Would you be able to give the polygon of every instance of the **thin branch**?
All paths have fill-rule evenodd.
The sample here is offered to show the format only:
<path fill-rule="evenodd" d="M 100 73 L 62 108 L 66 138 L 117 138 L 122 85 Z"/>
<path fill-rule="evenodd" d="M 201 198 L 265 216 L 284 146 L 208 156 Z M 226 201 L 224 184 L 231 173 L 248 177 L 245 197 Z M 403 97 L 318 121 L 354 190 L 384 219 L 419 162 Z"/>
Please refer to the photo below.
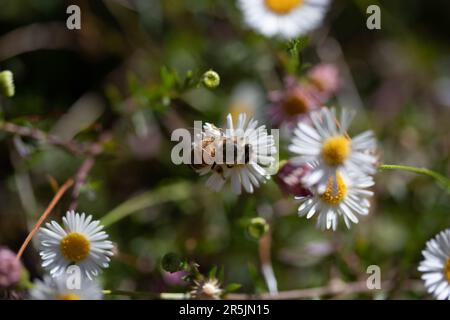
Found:
<path fill-rule="evenodd" d="M 49 22 L 47 23 L 36 23 L 28 25 L 15 29 L 0 37 L 0 61 L 5 60 L 24 53 L 45 49 L 77 48 L 76 35 L 67 31 L 67 29 L 63 22 Z"/>
<path fill-rule="evenodd" d="M 259 241 L 258 251 L 260 259 L 261 264 L 261 268 L 264 278 L 270 294 L 278 294 L 277 281 L 273 269 L 271 259 L 271 247 L 272 233 L 270 229 Z"/>
<path fill-rule="evenodd" d="M 328 285 L 330 286 L 284 291 L 279 292 L 276 294 L 265 293 L 252 295 L 253 294 L 239 294 L 235 293 L 231 294 L 227 294 L 225 298 L 231 300 L 278 300 L 301 299 L 307 299 L 316 298 L 324 296 L 329 296 L 346 294 L 351 294 L 367 292 L 376 292 L 380 290 L 368 289 L 366 281 L 359 282 L 347 283 L 340 282 Z M 381 282 L 381 290 L 390 290 L 392 286 L 389 281 Z"/>
<path fill-rule="evenodd" d="M 77 206 L 80 193 L 81 189 L 86 182 L 89 173 L 93 167 L 95 163 L 96 157 L 102 153 L 104 149 L 103 148 L 103 144 L 106 140 L 110 139 L 110 133 L 103 133 L 98 141 L 92 144 L 89 148 L 88 152 L 89 156 L 85 159 L 75 175 L 75 183 L 74 188 L 72 194 L 72 201 L 69 207 L 69 210 L 75 210 Z"/>
<path fill-rule="evenodd" d="M 60 147 L 75 155 L 87 155 L 87 158 L 83 162 L 75 176 L 75 185 L 72 194 L 72 201 L 69 208 L 71 210 L 75 210 L 82 186 L 85 184 L 87 177 L 95 162 L 95 158 L 103 151 L 103 142 L 111 137 L 109 133 L 103 133 L 98 141 L 91 144 L 80 144 L 74 141 L 66 141 L 56 136 L 47 133 L 38 129 L 18 125 L 8 122 L 0 123 L 0 131 L 2 131 L 13 134 L 34 139 L 49 144 Z"/>
<path fill-rule="evenodd" d="M 21 136 L 30 138 L 46 143 L 60 147 L 71 153 L 75 155 L 81 155 L 89 152 L 89 148 L 84 145 L 80 144 L 73 141 L 65 141 L 58 137 L 47 133 L 38 129 L 29 127 L 21 126 L 8 122 L 2 122 L 0 125 L 0 131 L 1 131 Z"/>
<path fill-rule="evenodd" d="M 261 294 L 250 294 L 230 293 L 225 295 L 222 299 L 229 300 L 279 300 L 310 299 L 328 296 L 334 297 L 338 296 L 361 293 L 367 293 L 385 291 L 389 291 L 393 289 L 395 285 L 393 281 L 385 281 L 381 282 L 381 289 L 369 289 L 366 281 L 353 282 L 349 283 L 345 283 L 339 280 L 334 280 L 328 286 L 284 291 L 281 291 L 276 294 L 265 293 Z M 133 298 L 162 299 L 168 300 L 175 299 L 177 300 L 190 299 L 189 293 L 164 293 L 138 292 L 118 290 L 103 290 L 104 295 L 111 295 L 128 296 Z M 404 289 L 416 292 L 420 292 L 424 291 L 424 286 L 422 281 L 410 280 L 404 284 Z"/>
<path fill-rule="evenodd" d="M 93 156 L 88 156 L 90 157 L 86 158 L 80 167 L 76 175 L 75 176 L 75 184 L 72 193 L 72 201 L 69 207 L 69 211 L 76 210 L 81 189 L 85 183 L 87 178 L 88 174 L 92 168 L 95 162 L 95 157 Z"/>
<path fill-rule="evenodd" d="M 70 177 L 61 187 L 56 194 L 40 218 L 28 235 L 17 254 L 16 259 L 20 260 L 21 257 L 27 246 L 39 228 L 51 212 L 56 205 L 67 190 L 74 184 L 74 180 Z"/>

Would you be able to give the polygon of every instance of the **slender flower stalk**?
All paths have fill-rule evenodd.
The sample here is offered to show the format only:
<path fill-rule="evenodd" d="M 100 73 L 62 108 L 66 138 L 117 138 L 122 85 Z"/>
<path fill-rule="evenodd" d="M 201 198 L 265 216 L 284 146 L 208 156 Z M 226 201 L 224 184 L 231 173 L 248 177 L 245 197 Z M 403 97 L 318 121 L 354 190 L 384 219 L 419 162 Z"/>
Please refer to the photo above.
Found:
<path fill-rule="evenodd" d="M 399 170 L 428 176 L 437 181 L 439 185 L 440 185 L 449 192 L 450 192 L 450 179 L 438 173 L 428 169 L 424 168 L 420 168 L 411 166 L 401 165 L 396 165 L 384 164 L 379 166 L 380 171 L 381 170 Z"/>
<path fill-rule="evenodd" d="M 18 252 L 16 258 L 17 260 L 21 260 L 20 259 L 27 246 L 37 231 L 56 205 L 67 190 L 74 184 L 74 180 L 70 177 L 61 187 L 56 194 L 46 209 L 25 240 Z"/>

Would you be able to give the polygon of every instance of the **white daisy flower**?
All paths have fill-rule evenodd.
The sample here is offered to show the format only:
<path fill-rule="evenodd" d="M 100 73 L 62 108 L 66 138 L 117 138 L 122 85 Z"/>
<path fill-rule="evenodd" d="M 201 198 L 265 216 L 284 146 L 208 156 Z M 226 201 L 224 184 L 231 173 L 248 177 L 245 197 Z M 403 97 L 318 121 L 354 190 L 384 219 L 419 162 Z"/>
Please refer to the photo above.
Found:
<path fill-rule="evenodd" d="M 205 280 L 198 281 L 194 281 L 195 285 L 192 289 L 190 293 L 193 299 L 204 300 L 215 300 L 219 299 L 223 291 L 220 286 L 220 284 L 218 280 L 214 278 Z"/>
<path fill-rule="evenodd" d="M 107 240 L 108 236 L 98 220 L 92 221 L 92 215 L 79 214 L 70 210 L 63 219 L 64 228 L 60 226 L 57 222 L 53 221 L 40 229 L 41 243 L 41 250 L 40 254 L 43 261 L 42 266 L 50 271 L 51 276 L 57 276 L 63 273 L 69 265 L 75 264 L 80 268 L 83 274 L 90 278 L 99 274 L 100 270 L 109 266 L 110 258 L 113 254 L 112 250 L 113 246 L 112 242 Z"/>
<path fill-rule="evenodd" d="M 345 109 L 342 111 L 340 121 L 337 120 L 334 109 L 332 110 L 324 107 L 319 110 L 310 113 L 311 125 L 304 122 L 299 122 L 294 132 L 294 136 L 292 143 L 289 147 L 290 151 L 298 155 L 295 159 L 303 162 L 312 163 L 317 163 L 314 169 L 305 176 L 302 182 L 308 187 L 317 185 L 320 194 L 324 192 L 330 176 L 334 176 L 337 171 L 340 171 L 342 175 L 349 177 L 350 173 L 363 176 L 373 174 L 376 172 L 377 157 L 375 156 L 376 142 L 372 131 L 366 131 L 351 139 L 346 132 L 349 125 L 354 114 Z"/>
<path fill-rule="evenodd" d="M 260 33 L 268 37 L 277 36 L 284 38 L 293 38 L 307 33 L 317 28 L 324 18 L 330 0 L 239 0 L 238 5 L 243 13 L 245 22 Z"/>
<path fill-rule="evenodd" d="M 33 300 L 101 300 L 103 295 L 100 287 L 96 281 L 82 277 L 78 289 L 75 283 L 73 283 L 64 273 L 63 275 L 56 277 L 45 276 L 43 280 L 36 280 L 33 287 L 30 291 L 30 298 Z"/>
<path fill-rule="evenodd" d="M 216 191 L 221 190 L 226 181 L 230 180 L 233 192 L 237 194 L 241 193 L 241 185 L 249 193 L 253 193 L 254 189 L 270 178 L 270 169 L 275 163 L 276 150 L 274 137 L 268 134 L 265 126 L 258 126 L 258 122 L 252 118 L 247 124 L 247 117 L 245 113 L 241 113 L 238 117 L 237 125 L 234 127 L 231 113 L 227 117 L 227 126 L 226 130 L 219 129 L 213 125 L 208 123 L 204 126 L 204 130 L 201 142 L 194 146 L 194 151 L 203 151 L 203 161 L 208 164 L 193 165 L 192 167 L 201 175 L 211 173 L 211 175 L 205 184 Z"/>
<path fill-rule="evenodd" d="M 422 252 L 424 259 L 420 264 L 418 270 L 423 273 L 422 278 L 425 282 L 425 286 L 430 294 L 431 294 L 436 298 L 440 300 L 450 300 L 450 228 L 441 232 L 434 238 L 428 241 L 425 248 Z"/>
<path fill-rule="evenodd" d="M 357 224 L 359 221 L 358 216 L 365 216 L 369 214 L 370 203 L 369 198 L 373 195 L 372 191 L 366 190 L 375 184 L 371 176 L 357 176 L 347 179 L 338 171 L 336 174 L 329 177 L 326 186 L 325 192 L 321 193 L 311 189 L 312 195 L 295 197 L 302 202 L 298 210 L 299 216 L 309 219 L 317 214 L 317 227 L 322 230 L 331 229 L 336 232 L 339 218 L 343 219 L 346 226 L 350 229 L 352 223 Z"/>

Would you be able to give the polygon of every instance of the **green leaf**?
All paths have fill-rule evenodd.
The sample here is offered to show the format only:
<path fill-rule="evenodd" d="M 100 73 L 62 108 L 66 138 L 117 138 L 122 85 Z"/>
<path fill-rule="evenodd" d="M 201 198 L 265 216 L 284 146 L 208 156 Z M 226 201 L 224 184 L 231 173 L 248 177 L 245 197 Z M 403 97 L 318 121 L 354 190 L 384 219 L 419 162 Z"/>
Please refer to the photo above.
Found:
<path fill-rule="evenodd" d="M 167 92 L 171 90 L 174 86 L 178 84 L 179 80 L 178 76 L 175 72 L 170 70 L 166 67 L 162 67 L 160 70 L 161 84 L 162 86 Z"/>
<path fill-rule="evenodd" d="M 220 281 L 218 282 L 223 282 L 224 276 L 224 268 L 223 266 L 221 267 L 220 268 L 218 272 L 217 279 Z"/>
<path fill-rule="evenodd" d="M 215 266 L 209 271 L 208 276 L 211 279 L 216 278 L 217 268 L 217 266 Z"/>
<path fill-rule="evenodd" d="M 301 57 L 301 53 L 307 45 L 309 41 L 308 37 L 304 36 L 296 39 L 290 40 L 287 44 L 287 51 L 289 54 L 289 60 L 287 63 L 286 67 L 290 73 L 297 73 L 301 68 L 302 64 Z"/>
<path fill-rule="evenodd" d="M 229 284 L 225 289 L 225 293 L 226 292 L 228 293 L 233 292 L 237 290 L 242 287 L 242 285 L 237 283 L 233 283 Z"/>
<path fill-rule="evenodd" d="M 296 39 L 290 40 L 287 45 L 287 49 L 293 58 L 298 58 L 302 50 L 308 45 L 309 39 L 307 36 L 303 36 Z"/>

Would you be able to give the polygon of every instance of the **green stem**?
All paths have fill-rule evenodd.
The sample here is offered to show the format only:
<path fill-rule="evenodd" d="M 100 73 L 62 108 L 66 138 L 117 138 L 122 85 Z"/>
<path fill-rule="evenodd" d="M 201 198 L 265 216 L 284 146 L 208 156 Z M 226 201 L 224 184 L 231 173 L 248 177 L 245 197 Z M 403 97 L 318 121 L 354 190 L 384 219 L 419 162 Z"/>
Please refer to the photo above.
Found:
<path fill-rule="evenodd" d="M 439 185 L 447 191 L 450 192 L 450 179 L 438 173 L 428 169 L 424 168 L 419 168 L 410 166 L 400 165 L 392 165 L 384 164 L 379 167 L 380 170 L 400 170 L 428 176 L 432 178 L 436 181 L 437 181 Z"/>
<path fill-rule="evenodd" d="M 188 299 L 190 298 L 189 294 L 183 293 L 157 293 L 137 291 L 114 290 L 103 290 L 103 294 L 105 295 L 109 295 L 126 296 L 134 298 L 159 299 L 168 300 L 183 300 Z"/>

